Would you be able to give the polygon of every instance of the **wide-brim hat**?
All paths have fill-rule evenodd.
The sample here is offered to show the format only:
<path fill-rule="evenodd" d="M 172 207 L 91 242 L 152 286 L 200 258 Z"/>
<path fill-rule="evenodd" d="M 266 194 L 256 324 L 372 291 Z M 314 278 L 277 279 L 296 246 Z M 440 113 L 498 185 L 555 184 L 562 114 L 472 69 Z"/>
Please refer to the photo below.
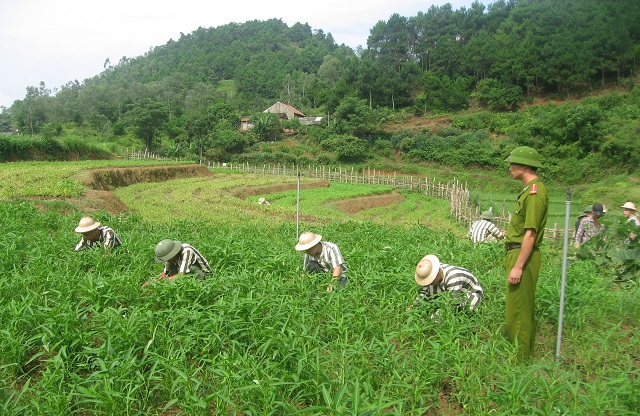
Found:
<path fill-rule="evenodd" d="M 176 240 L 164 239 L 159 242 L 156 246 L 154 250 L 157 262 L 160 263 L 166 262 L 170 260 L 178 254 L 182 248 L 182 243 Z"/>
<path fill-rule="evenodd" d="M 91 217 L 87 216 L 84 216 L 80 221 L 78 225 L 75 229 L 75 232 L 80 233 L 85 233 L 93 230 L 97 228 L 101 225 L 101 223 L 96 221 Z"/>
<path fill-rule="evenodd" d="M 311 232 L 304 232 L 299 236 L 299 241 L 294 248 L 298 251 L 305 251 L 313 247 L 321 241 L 322 235 Z"/>
<path fill-rule="evenodd" d="M 433 255 L 425 255 L 421 260 L 416 267 L 415 278 L 416 283 L 421 286 L 426 286 L 432 284 L 436 278 L 440 270 L 440 262 L 437 256 Z"/>
<path fill-rule="evenodd" d="M 637 211 L 636 205 L 632 202 L 628 201 L 629 202 L 625 202 L 620 208 L 626 209 L 634 211 Z"/>

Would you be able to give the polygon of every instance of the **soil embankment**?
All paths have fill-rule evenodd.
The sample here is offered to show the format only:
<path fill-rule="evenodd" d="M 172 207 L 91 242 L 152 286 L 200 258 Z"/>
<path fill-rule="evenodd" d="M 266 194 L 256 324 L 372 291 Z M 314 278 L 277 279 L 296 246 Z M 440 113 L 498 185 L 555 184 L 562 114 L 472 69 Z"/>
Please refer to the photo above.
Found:
<path fill-rule="evenodd" d="M 205 165 L 190 164 L 186 165 L 156 166 L 124 167 L 115 167 L 86 171 L 79 174 L 81 180 L 87 189 L 81 197 L 66 200 L 82 213 L 104 210 L 114 214 L 118 214 L 128 211 L 126 204 L 117 197 L 112 191 L 117 188 L 143 182 L 161 182 L 174 179 L 192 177 L 204 177 L 213 175 Z"/>
<path fill-rule="evenodd" d="M 87 176 L 83 179 L 83 183 L 90 189 L 104 191 L 110 191 L 116 188 L 143 182 L 161 182 L 179 178 L 212 176 L 211 172 L 206 166 L 197 164 L 190 164 L 188 165 L 162 166 L 128 167 L 98 169 L 89 171 Z"/>

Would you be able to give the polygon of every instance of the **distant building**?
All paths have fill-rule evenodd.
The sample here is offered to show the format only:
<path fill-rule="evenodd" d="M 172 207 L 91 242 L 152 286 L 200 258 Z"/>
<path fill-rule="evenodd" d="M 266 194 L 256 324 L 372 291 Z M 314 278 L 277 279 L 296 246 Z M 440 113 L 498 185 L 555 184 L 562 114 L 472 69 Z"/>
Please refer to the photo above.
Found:
<path fill-rule="evenodd" d="M 303 117 L 299 118 L 300 123 L 303 125 L 313 125 L 320 124 L 324 118 L 324 117 L 319 116 L 321 117 Z"/>
<path fill-rule="evenodd" d="M 279 102 L 277 102 L 262 112 L 267 113 L 271 113 L 275 114 L 280 118 L 284 120 L 289 120 L 295 118 L 301 118 L 306 117 L 304 114 L 290 105 Z"/>
<path fill-rule="evenodd" d="M 324 117 L 307 117 L 300 111 L 290 105 L 278 102 L 277 102 L 262 112 L 265 113 L 272 113 L 277 115 L 282 120 L 299 119 L 300 124 L 309 126 L 319 124 L 323 121 Z M 241 117 L 240 131 L 248 131 L 252 129 L 253 125 L 250 121 L 250 117 Z"/>
<path fill-rule="evenodd" d="M 250 123 L 250 118 L 248 117 L 243 117 L 241 118 L 240 131 L 248 131 L 252 129 L 253 125 L 254 124 Z"/>

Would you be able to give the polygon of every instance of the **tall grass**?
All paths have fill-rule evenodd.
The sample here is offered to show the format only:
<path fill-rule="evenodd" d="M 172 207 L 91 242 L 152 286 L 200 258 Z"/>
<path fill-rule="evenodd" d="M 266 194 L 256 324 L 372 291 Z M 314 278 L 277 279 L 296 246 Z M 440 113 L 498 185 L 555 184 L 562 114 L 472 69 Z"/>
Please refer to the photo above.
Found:
<path fill-rule="evenodd" d="M 350 269 L 350 285 L 338 292 L 326 293 L 326 277 L 301 277 L 302 255 L 294 250 L 296 225 L 288 221 L 234 222 L 176 219 L 168 223 L 148 220 L 137 215 L 114 216 L 96 212 L 97 219 L 114 227 L 123 238 L 125 247 L 108 256 L 99 250 L 76 253 L 71 250 L 79 237 L 73 231 L 79 215 L 41 214 L 29 203 L 1 202 L 0 210 L 3 226 L 0 243 L 0 407 L 5 415 L 42 414 L 186 414 L 305 415 L 384 414 L 407 415 L 438 414 L 635 414 L 639 406 L 640 371 L 637 363 L 640 289 L 634 283 L 619 287 L 606 280 L 590 262 L 572 263 L 569 268 L 562 361 L 554 362 L 561 259 L 558 253 L 546 248 L 538 293 L 539 340 L 533 365 L 514 364 L 514 348 L 503 338 L 504 290 L 503 252 L 498 245 L 474 246 L 450 233 L 433 231 L 421 225 L 397 227 L 338 219 L 314 224 L 314 230 L 340 245 Z M 426 253 L 436 253 L 443 261 L 466 266 L 479 277 L 487 294 L 478 313 L 457 315 L 448 310 L 446 297 L 407 312 L 418 291 L 412 277 L 416 262 Z M 153 261 L 153 246 L 162 238 L 175 238 L 193 244 L 209 259 L 214 273 L 204 281 L 187 278 L 140 287 L 142 283 L 159 273 L 162 266 Z M 444 311 L 438 323 L 428 318 L 438 306 Z"/>

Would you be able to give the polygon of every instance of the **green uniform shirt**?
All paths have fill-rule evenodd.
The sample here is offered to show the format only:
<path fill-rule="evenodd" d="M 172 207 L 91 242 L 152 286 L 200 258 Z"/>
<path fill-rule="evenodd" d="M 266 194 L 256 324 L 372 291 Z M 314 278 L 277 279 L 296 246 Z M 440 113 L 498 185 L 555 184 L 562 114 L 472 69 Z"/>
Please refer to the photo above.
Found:
<path fill-rule="evenodd" d="M 535 178 L 527 184 L 519 194 L 509 226 L 505 238 L 506 243 L 522 243 L 526 229 L 530 228 L 535 230 L 537 234 L 535 243 L 535 247 L 539 248 L 543 240 L 543 235 L 547 220 L 548 210 L 548 194 L 546 188 L 539 178 Z"/>

